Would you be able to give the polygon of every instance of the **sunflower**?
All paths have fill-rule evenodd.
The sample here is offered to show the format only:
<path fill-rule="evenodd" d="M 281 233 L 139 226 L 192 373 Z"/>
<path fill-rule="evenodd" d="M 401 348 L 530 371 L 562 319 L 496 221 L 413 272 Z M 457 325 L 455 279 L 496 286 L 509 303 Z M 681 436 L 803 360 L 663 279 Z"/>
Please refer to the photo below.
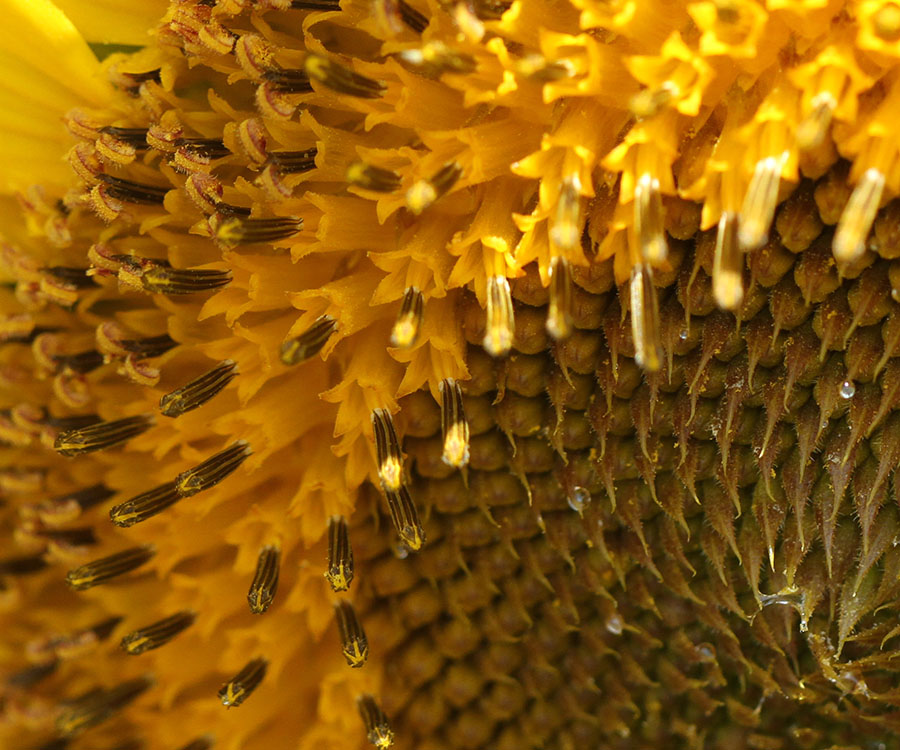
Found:
<path fill-rule="evenodd" d="M 0 47 L 0 202 L 0 441 L 0 521 L 7 541 L 0 562 L 0 740 L 6 747 L 85 750 L 393 747 L 426 750 L 625 748 L 887 748 L 900 744 L 900 230 L 900 4 L 876 0 L 576 0 L 6 0 Z"/>

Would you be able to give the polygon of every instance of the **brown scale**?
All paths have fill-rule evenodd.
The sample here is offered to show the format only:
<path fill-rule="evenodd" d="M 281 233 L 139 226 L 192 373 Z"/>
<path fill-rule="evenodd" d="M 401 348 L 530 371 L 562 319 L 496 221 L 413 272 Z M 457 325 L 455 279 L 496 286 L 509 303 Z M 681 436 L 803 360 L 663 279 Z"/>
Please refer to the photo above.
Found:
<path fill-rule="evenodd" d="M 441 463 L 440 408 L 428 393 L 406 397 L 399 414 L 414 492 L 429 538 L 413 565 L 397 557 L 390 525 L 353 531 L 376 543 L 359 563 L 359 609 L 373 653 L 388 666 L 383 701 L 399 748 L 731 747 L 736 748 L 854 745 L 865 726 L 847 718 L 900 705 L 879 667 L 883 638 L 895 617 L 889 544 L 898 529 L 894 497 L 900 406 L 900 316 L 885 261 L 870 260 L 840 276 L 830 255 L 831 229 L 849 192 L 840 166 L 814 184 L 803 184 L 778 211 L 771 241 L 748 255 L 744 304 L 734 315 L 717 310 L 712 293 L 708 241 L 689 243 L 677 274 L 659 293 L 663 369 L 648 376 L 634 363 L 627 295 L 573 267 L 573 333 L 552 343 L 544 325 L 549 300 L 532 269 L 513 284 L 517 334 L 509 356 L 495 360 L 481 351 L 485 316 L 475 303 L 463 306 L 471 380 L 462 383 L 472 451 L 466 476 Z M 842 614 L 853 591 L 878 590 L 852 616 Z M 878 242 L 889 247 L 888 206 L 876 222 Z M 391 621 L 375 614 L 384 598 L 390 603 Z M 868 694 L 852 688 L 864 680 Z"/>

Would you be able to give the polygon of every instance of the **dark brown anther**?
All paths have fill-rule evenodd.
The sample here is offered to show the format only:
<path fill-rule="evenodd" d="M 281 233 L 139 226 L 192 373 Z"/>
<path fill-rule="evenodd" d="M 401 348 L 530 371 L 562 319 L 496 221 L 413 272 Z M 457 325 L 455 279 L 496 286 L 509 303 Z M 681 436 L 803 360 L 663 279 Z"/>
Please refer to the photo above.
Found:
<path fill-rule="evenodd" d="M 33 531 L 34 535 L 48 540 L 57 544 L 69 547 L 78 547 L 91 546 L 97 543 L 97 539 L 93 528 L 89 527 L 78 527 L 80 528 L 60 529 L 40 529 Z"/>
<path fill-rule="evenodd" d="M 309 76 L 305 70 L 293 69 L 279 69 L 265 71 L 262 76 L 263 80 L 269 83 L 272 89 L 278 93 L 291 94 L 300 94 L 312 92 L 312 88 Z"/>
<path fill-rule="evenodd" d="M 78 354 L 54 356 L 53 360 L 56 365 L 56 371 L 59 372 L 69 371 L 80 374 L 86 374 L 96 369 L 104 364 L 104 358 L 102 354 L 95 350 L 89 350 Z"/>
<path fill-rule="evenodd" d="M 260 657 L 251 661 L 218 691 L 218 696 L 224 706 L 228 708 L 240 706 L 262 681 L 267 671 L 268 661 Z"/>
<path fill-rule="evenodd" d="M 164 645 L 187 628 L 194 622 L 195 616 L 193 612 L 181 612 L 127 634 L 121 641 L 121 648 L 130 654 L 137 655 Z"/>
<path fill-rule="evenodd" d="M 454 379 L 448 378 L 440 382 L 439 387 L 441 395 L 441 416 L 443 447 L 442 460 L 447 464 L 457 469 L 467 465 L 469 458 L 469 425 L 466 417 L 460 384 Z"/>
<path fill-rule="evenodd" d="M 371 415 L 374 431 L 378 465 L 377 471 L 382 488 L 387 492 L 396 492 L 404 482 L 402 454 L 399 441 L 390 412 L 384 409 L 375 409 Z"/>
<path fill-rule="evenodd" d="M 146 140 L 147 134 L 147 128 L 135 128 L 107 126 L 100 129 L 100 133 L 105 134 L 116 140 L 127 144 L 136 150 L 144 150 L 149 147 Z"/>
<path fill-rule="evenodd" d="M 196 739 L 184 746 L 177 750 L 210 750 L 213 746 L 213 739 L 207 735 Z"/>
<path fill-rule="evenodd" d="M 149 678 L 136 678 L 109 689 L 99 688 L 91 690 L 66 704 L 57 718 L 56 725 L 58 731 L 65 736 L 72 736 L 107 720 L 133 701 L 153 684 Z"/>
<path fill-rule="evenodd" d="M 59 665 L 58 659 L 52 659 L 43 663 L 35 664 L 31 666 L 12 674 L 5 680 L 5 684 L 10 687 L 20 689 L 28 689 L 38 684 L 55 672 Z"/>
<path fill-rule="evenodd" d="M 322 315 L 303 333 L 299 337 L 285 341 L 282 345 L 281 352 L 281 361 L 287 365 L 294 365 L 303 362 L 319 353 L 325 345 L 330 337 L 337 329 L 337 321 L 329 315 Z"/>
<path fill-rule="evenodd" d="M 163 396 L 160 400 L 160 410 L 163 415 L 174 418 L 196 409 L 209 401 L 224 389 L 238 373 L 237 366 L 233 360 L 225 360 L 204 374 L 192 380 L 185 385 Z"/>
<path fill-rule="evenodd" d="M 182 496 L 178 492 L 174 482 L 168 482 L 148 491 L 140 494 L 129 500 L 111 508 L 109 515 L 112 522 L 119 527 L 130 527 L 158 514 L 180 500 Z"/>
<path fill-rule="evenodd" d="M 58 266 L 54 266 L 43 269 L 46 273 L 64 283 L 77 289 L 83 289 L 94 288 L 98 286 L 92 277 L 88 275 L 88 269 Z"/>
<path fill-rule="evenodd" d="M 143 288 L 150 293 L 159 293 L 169 295 L 184 295 L 217 290 L 229 284 L 233 277 L 229 270 L 207 269 L 177 269 L 164 265 L 154 263 L 143 269 L 140 274 L 140 278 Z"/>
<path fill-rule="evenodd" d="M 280 559 L 280 549 L 274 545 L 266 545 L 261 550 L 259 554 L 256 571 L 247 596 L 250 610 L 254 614 L 261 614 L 267 611 L 273 600 L 277 591 Z"/>
<path fill-rule="evenodd" d="M 152 544 L 128 549 L 101 559 L 91 562 L 69 571 L 66 578 L 68 584 L 75 590 L 85 590 L 130 572 L 136 569 L 151 559 L 155 554 L 155 549 Z"/>
<path fill-rule="evenodd" d="M 33 555 L 0 559 L 0 575 L 11 575 L 16 576 L 27 575 L 39 572 L 45 569 L 48 565 L 42 553 Z"/>
<path fill-rule="evenodd" d="M 359 74 L 333 60 L 327 58 L 320 55 L 310 53 L 304 62 L 304 70 L 309 78 L 318 82 L 338 93 L 361 98 L 378 98 L 385 92 L 385 84 Z"/>
<path fill-rule="evenodd" d="M 317 150 L 316 147 L 301 151 L 286 151 L 270 152 L 268 156 L 268 161 L 281 175 L 303 173 L 315 168 L 315 159 L 317 155 Z"/>
<path fill-rule="evenodd" d="M 147 185 L 101 173 L 100 180 L 106 185 L 106 193 L 109 197 L 122 202 L 147 205 L 162 205 L 166 193 L 171 190 L 171 186 L 166 187 Z"/>
<path fill-rule="evenodd" d="M 419 519 L 418 512 L 406 487 L 401 485 L 397 491 L 387 489 L 385 493 L 393 524 L 402 542 L 414 551 L 420 550 L 425 541 L 425 535 Z"/>
<path fill-rule="evenodd" d="M 346 520 L 341 516 L 333 516 L 328 522 L 328 549 L 327 568 L 325 576 L 334 592 L 347 591 L 354 576 L 354 565 L 353 554 L 349 539 L 349 534 Z"/>
<path fill-rule="evenodd" d="M 319 11 L 340 11 L 340 0 L 291 0 L 290 7 L 293 9 Z"/>
<path fill-rule="evenodd" d="M 61 432 L 56 438 L 54 445 L 55 450 L 62 455 L 71 457 L 109 448 L 120 444 L 144 432 L 152 426 L 153 418 L 149 415 L 141 415 L 108 422 L 100 422 L 86 426 Z"/>
<path fill-rule="evenodd" d="M 236 470 L 252 453 L 249 444 L 242 440 L 237 442 L 194 467 L 179 474 L 176 478 L 174 483 L 177 491 L 181 497 L 188 497 L 215 486 Z"/>
<path fill-rule="evenodd" d="M 398 0 L 396 7 L 401 20 L 411 29 L 417 33 L 422 33 L 426 28 L 428 24 L 428 19 L 422 14 L 403 0 Z"/>
<path fill-rule="evenodd" d="M 223 245 L 227 247 L 233 247 L 244 244 L 263 243 L 271 243 L 289 238 L 301 230 L 303 223 L 302 218 L 286 217 L 260 218 L 251 218 L 238 215 L 230 215 L 223 212 L 220 205 L 216 214 L 210 220 L 210 225 L 214 232 L 215 238 Z"/>
<path fill-rule="evenodd" d="M 363 666 L 368 658 L 369 648 L 366 636 L 352 605 L 344 600 L 335 604 L 335 611 L 342 647 L 342 652 L 349 666 L 353 668 L 358 668 Z"/>
<path fill-rule="evenodd" d="M 415 287 L 407 287 L 401 303 L 401 307 L 391 333 L 391 346 L 407 349 L 415 345 L 422 327 L 424 319 L 424 298 L 421 292 Z"/>
<path fill-rule="evenodd" d="M 226 147 L 222 139 L 198 138 L 179 138 L 174 141 L 177 149 L 192 157 L 199 157 L 206 160 L 215 160 L 230 155 L 231 151 Z"/>
<path fill-rule="evenodd" d="M 449 162 L 442 167 L 428 179 L 418 181 L 407 190 L 406 197 L 406 204 L 410 211 L 416 215 L 420 214 L 455 185 L 462 175 L 462 167 L 455 162 Z"/>
<path fill-rule="evenodd" d="M 368 694 L 357 697 L 357 706 L 365 727 L 367 741 L 380 750 L 385 750 L 394 744 L 394 734 L 386 715 L 372 696 Z"/>
<path fill-rule="evenodd" d="M 171 337 L 166 334 L 161 335 L 142 339 L 124 340 L 117 342 L 125 351 L 136 359 L 149 359 L 158 357 L 175 347 L 177 344 Z"/>
<path fill-rule="evenodd" d="M 387 193 L 397 191 L 401 184 L 401 176 L 390 170 L 368 164 L 362 161 L 355 161 L 347 167 L 346 178 L 348 183 L 357 187 L 374 192 Z"/>

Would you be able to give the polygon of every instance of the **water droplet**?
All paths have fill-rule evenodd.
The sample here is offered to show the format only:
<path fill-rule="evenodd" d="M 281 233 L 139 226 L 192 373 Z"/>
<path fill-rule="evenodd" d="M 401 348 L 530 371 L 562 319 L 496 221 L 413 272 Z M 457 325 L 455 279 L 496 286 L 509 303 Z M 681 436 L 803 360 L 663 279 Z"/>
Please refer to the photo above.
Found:
<path fill-rule="evenodd" d="M 567 500 L 569 506 L 580 515 L 583 513 L 585 507 L 591 500 L 591 494 L 586 488 L 579 486 L 575 486 L 572 493 L 568 495 Z"/>
<path fill-rule="evenodd" d="M 688 329 L 682 329 L 679 333 L 679 337 L 682 341 L 687 340 L 689 334 L 687 330 Z"/>
<path fill-rule="evenodd" d="M 606 629 L 611 633 L 615 635 L 621 635 L 624 625 L 622 618 L 617 614 L 613 614 L 607 621 L 605 625 Z"/>
<path fill-rule="evenodd" d="M 708 645 L 704 644 L 698 647 L 699 653 L 703 659 L 708 661 L 713 659 L 715 655 L 713 649 Z"/>
<path fill-rule="evenodd" d="M 845 399 L 849 399 L 854 396 L 856 391 L 855 386 L 851 381 L 847 380 L 848 381 L 844 381 L 840 387 L 840 396 Z"/>
<path fill-rule="evenodd" d="M 401 541 L 393 545 L 392 551 L 395 557 L 402 560 L 406 559 L 409 555 L 410 551 L 409 547 Z"/>

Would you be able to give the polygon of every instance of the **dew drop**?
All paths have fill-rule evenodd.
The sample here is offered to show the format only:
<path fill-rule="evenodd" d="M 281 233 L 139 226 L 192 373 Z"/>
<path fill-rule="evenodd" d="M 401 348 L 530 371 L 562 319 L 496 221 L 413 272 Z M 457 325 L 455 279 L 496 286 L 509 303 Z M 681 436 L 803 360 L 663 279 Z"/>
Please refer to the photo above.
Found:
<path fill-rule="evenodd" d="M 409 555 L 410 551 L 409 547 L 401 541 L 399 541 L 393 545 L 392 550 L 395 557 L 402 560 L 406 559 Z"/>
<path fill-rule="evenodd" d="M 683 341 L 687 339 L 689 334 L 687 330 L 688 329 L 682 329 L 679 333 L 679 339 Z"/>
<path fill-rule="evenodd" d="M 840 396 L 844 399 L 849 399 L 854 396 L 856 391 L 855 386 L 851 381 L 847 380 L 842 383 L 839 390 Z"/>
<path fill-rule="evenodd" d="M 569 506 L 580 515 L 583 513 L 585 507 L 591 500 L 591 496 L 590 491 L 581 486 L 575 486 L 572 493 L 568 495 L 567 500 Z"/>
<path fill-rule="evenodd" d="M 621 635 L 624 625 L 622 618 L 618 614 L 614 614 L 606 621 L 605 626 L 608 632 L 615 635 Z"/>

